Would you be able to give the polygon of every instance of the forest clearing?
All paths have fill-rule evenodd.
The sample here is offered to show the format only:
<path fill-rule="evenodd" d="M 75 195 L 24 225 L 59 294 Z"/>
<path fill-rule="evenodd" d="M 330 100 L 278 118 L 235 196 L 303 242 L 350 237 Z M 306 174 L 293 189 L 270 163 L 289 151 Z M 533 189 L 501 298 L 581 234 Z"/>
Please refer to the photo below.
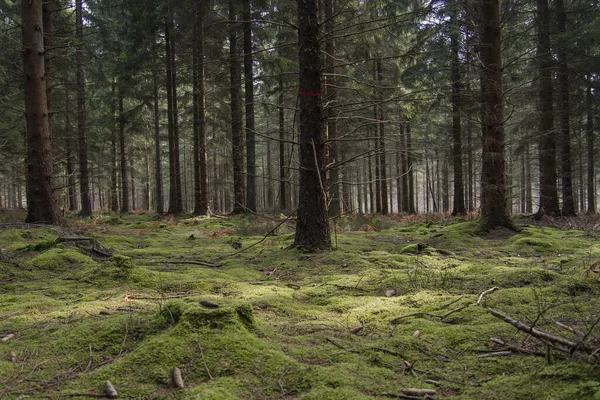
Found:
<path fill-rule="evenodd" d="M 140 212 L 123 216 L 98 215 L 90 219 L 69 218 L 67 226 L 55 227 L 16 222 L 0 224 L 0 398 L 90 399 L 111 397 L 105 388 L 107 380 L 120 398 L 142 399 L 466 399 L 600 399 L 600 322 L 598 273 L 592 265 L 600 260 L 599 221 L 597 217 L 545 219 L 541 222 L 515 217 L 521 231 L 500 230 L 480 236 L 477 222 L 438 216 L 345 216 L 332 229 L 333 251 L 306 252 L 291 248 L 294 224 L 283 216 L 270 218 L 254 216 L 157 218 L 154 214 Z M 494 311 L 526 326 L 520 329 L 494 315 Z"/>

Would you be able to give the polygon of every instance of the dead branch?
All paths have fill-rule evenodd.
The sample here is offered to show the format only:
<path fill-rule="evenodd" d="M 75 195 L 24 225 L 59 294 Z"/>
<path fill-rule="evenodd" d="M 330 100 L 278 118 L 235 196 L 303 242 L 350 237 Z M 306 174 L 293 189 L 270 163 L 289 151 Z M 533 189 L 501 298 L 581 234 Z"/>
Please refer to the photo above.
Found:
<path fill-rule="evenodd" d="M 589 354 L 591 354 L 595 349 L 592 345 L 584 341 L 575 342 L 553 335 L 527 325 L 488 307 L 488 311 L 494 316 L 512 325 L 518 329 L 531 335 L 539 339 L 539 340 L 560 346 L 564 346 L 572 352 L 579 350 L 581 350 Z"/>
<path fill-rule="evenodd" d="M 155 262 L 157 263 L 169 265 L 185 264 L 194 265 L 198 265 L 205 266 L 213 268 L 218 268 L 223 266 L 220 264 L 204 261 L 182 260 L 178 261 L 165 261 Z"/>
<path fill-rule="evenodd" d="M 485 295 L 489 294 L 499 289 L 499 287 L 493 287 L 481 293 L 476 303 L 474 304 L 479 305 L 480 305 Z"/>
<path fill-rule="evenodd" d="M 521 347 L 507 343 L 500 339 L 499 338 L 491 337 L 490 339 L 492 342 L 505 347 L 511 350 L 522 354 L 529 355 L 545 356 L 545 354 L 531 350 Z"/>
<path fill-rule="evenodd" d="M 495 351 L 497 352 L 493 352 L 482 354 L 479 355 L 478 358 L 500 357 L 507 356 L 511 356 L 517 354 L 510 351 Z"/>

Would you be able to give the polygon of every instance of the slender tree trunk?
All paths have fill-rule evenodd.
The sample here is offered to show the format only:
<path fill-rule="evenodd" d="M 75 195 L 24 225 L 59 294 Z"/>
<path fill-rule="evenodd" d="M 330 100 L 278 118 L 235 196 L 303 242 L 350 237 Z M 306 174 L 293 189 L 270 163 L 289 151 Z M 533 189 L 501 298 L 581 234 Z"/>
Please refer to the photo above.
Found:
<path fill-rule="evenodd" d="M 561 171 L 562 193 L 562 214 L 569 216 L 575 215 L 575 203 L 572 182 L 571 153 L 570 144 L 570 116 L 569 93 L 569 76 L 567 56 L 568 57 L 566 36 L 566 13 L 564 4 L 564 0 L 556 0 L 556 10 L 558 29 L 562 39 L 558 45 L 558 60 L 557 69 L 559 93 L 559 107 L 558 114 L 561 145 Z"/>
<path fill-rule="evenodd" d="M 135 179 L 134 160 L 133 162 L 134 157 L 132 153 L 129 158 L 129 162 L 131 189 L 131 208 L 132 210 L 136 210 L 136 201 L 135 196 L 136 192 L 135 187 Z"/>
<path fill-rule="evenodd" d="M 408 211 L 411 215 L 416 213 L 415 200 L 415 175 L 412 154 L 412 142 L 411 125 L 409 120 L 407 118 L 406 125 L 406 156 L 407 160 L 408 180 Z"/>
<path fill-rule="evenodd" d="M 398 189 L 398 212 L 403 213 L 408 211 L 408 184 L 406 162 L 405 137 L 404 130 L 404 122 L 399 122 L 400 130 L 397 145 L 397 163 L 398 183 L 397 181 Z"/>
<path fill-rule="evenodd" d="M 154 109 L 154 127 L 155 161 L 155 183 L 156 187 L 155 194 L 155 207 L 158 214 L 164 214 L 163 190 L 161 156 L 160 124 L 158 89 L 158 68 L 156 65 L 153 71 L 153 87 Z"/>
<path fill-rule="evenodd" d="M 180 159 L 178 125 L 178 116 L 176 86 L 175 55 L 175 51 L 173 29 L 173 18 L 172 11 L 169 6 L 168 16 L 165 25 L 165 59 L 167 71 L 167 79 L 169 139 L 169 207 L 167 212 L 170 214 L 177 214 L 183 212 L 183 204 L 181 180 Z"/>
<path fill-rule="evenodd" d="M 462 88 L 461 81 L 459 52 L 460 46 L 460 26 L 457 15 L 452 15 L 451 52 L 452 50 L 451 69 L 451 78 L 452 94 L 451 98 L 452 104 L 452 127 L 453 149 L 452 153 L 453 169 L 453 176 L 454 180 L 453 185 L 453 203 L 452 216 L 462 215 L 466 214 L 465 206 L 462 159 L 462 140 L 461 123 L 462 101 Z"/>
<path fill-rule="evenodd" d="M 111 114 L 112 118 L 111 135 L 111 192 L 110 196 L 111 200 L 111 209 L 114 213 L 119 211 L 118 191 L 117 172 L 117 123 L 118 119 L 116 105 L 117 100 L 116 87 L 116 78 L 113 78 L 111 88 Z"/>
<path fill-rule="evenodd" d="M 377 114 L 379 137 L 378 136 L 379 156 L 379 174 L 380 183 L 381 213 L 385 215 L 389 213 L 388 196 L 387 167 L 385 145 L 385 128 L 383 104 L 383 93 L 381 87 L 383 83 L 383 79 L 382 62 L 381 58 L 377 58 L 376 63 L 376 68 L 377 82 L 380 87 L 377 91 L 377 98 L 379 103 L 376 107 L 376 116 Z"/>
<path fill-rule="evenodd" d="M 76 50 L 76 69 L 77 91 L 78 119 L 79 153 L 80 179 L 81 216 L 86 217 L 91 216 L 92 212 L 89 187 L 88 158 L 87 139 L 86 120 L 85 97 L 84 63 L 83 44 L 83 17 L 82 12 L 83 4 L 83 0 L 76 0 L 76 33 L 79 43 Z"/>
<path fill-rule="evenodd" d="M 230 30 L 229 34 L 230 54 L 230 90 L 232 123 L 231 121 L 232 139 L 233 167 L 234 199 L 233 214 L 238 214 L 245 213 L 244 170 L 244 163 L 243 159 L 244 151 L 244 142 L 241 101 L 241 76 L 239 58 L 239 52 L 237 46 L 237 16 L 233 0 L 229 0 L 229 8 Z"/>
<path fill-rule="evenodd" d="M 255 142 L 254 97 L 254 89 L 252 45 L 251 0 L 243 0 L 243 20 L 244 38 L 243 42 L 244 58 L 245 96 L 246 143 L 246 169 L 247 173 L 246 184 L 246 211 L 252 212 L 256 212 L 256 165 Z"/>
<path fill-rule="evenodd" d="M 70 120 L 70 95 L 69 88 L 66 86 L 65 95 L 65 106 L 66 110 L 65 115 L 65 149 L 68 191 L 69 205 L 69 210 L 74 211 L 78 209 L 76 188 L 75 171 L 73 160 L 74 156 L 72 152 L 72 142 L 73 132 Z"/>
<path fill-rule="evenodd" d="M 369 213 L 373 213 L 377 212 L 375 202 L 374 184 L 372 183 L 377 180 L 373 175 L 373 166 L 372 168 L 373 158 L 376 159 L 377 155 L 373 155 L 371 151 L 371 138 L 367 139 L 368 151 L 367 165 L 368 173 L 369 198 Z"/>
<path fill-rule="evenodd" d="M 507 191 L 505 153 L 504 113 L 504 101 L 501 52 L 502 48 L 500 6 L 499 0 L 481 0 L 481 31 L 480 41 L 482 68 L 481 72 L 483 100 L 482 104 L 483 124 L 482 185 L 482 215 L 481 228 L 484 232 L 498 227 L 505 227 L 516 229 L 509 215 L 507 207 Z"/>
<path fill-rule="evenodd" d="M 204 61 L 205 54 L 204 47 L 204 9 L 202 4 L 199 3 L 196 20 L 194 62 L 197 71 L 194 75 L 194 101 L 195 105 L 194 110 L 195 116 L 194 120 L 195 124 L 194 135 L 194 214 L 199 215 L 206 215 L 208 212 L 208 177 L 207 160 L 206 137 L 206 115 Z"/>
<path fill-rule="evenodd" d="M 22 22 L 25 88 L 25 110 L 27 125 L 27 188 L 26 192 L 27 200 L 27 211 L 26 222 L 43 222 L 54 224 L 61 222 L 61 214 L 54 194 L 51 146 L 51 138 L 48 121 L 47 97 L 44 64 L 44 55 L 42 11 L 42 1 L 38 0 L 22 1 Z"/>
<path fill-rule="evenodd" d="M 285 140 L 284 98 L 283 77 L 281 73 L 278 79 L 279 91 L 279 102 L 278 106 L 279 124 L 279 206 L 281 210 L 286 210 L 287 206 L 286 179 L 285 147 Z"/>
<path fill-rule="evenodd" d="M 540 82 L 539 95 L 540 118 L 539 123 L 539 151 L 540 207 L 536 215 L 538 219 L 545 215 L 559 215 L 556 158 L 556 133 L 554 129 L 553 93 L 552 82 L 552 55 L 550 49 L 550 12 L 547 0 L 537 0 L 537 14 L 536 19 L 538 30 L 538 46 L 537 53 Z"/>
<path fill-rule="evenodd" d="M 587 114 L 586 133 L 587 155 L 588 162 L 587 165 L 587 212 L 591 214 L 596 213 L 595 184 L 595 148 L 594 144 L 595 140 L 594 129 L 594 114 L 592 89 L 591 84 L 588 83 L 586 90 L 586 110 Z"/>
<path fill-rule="evenodd" d="M 298 212 L 295 238 L 293 246 L 307 250 L 326 249 L 331 248 L 331 241 L 329 229 L 325 180 L 325 152 L 323 115 L 321 97 L 321 77 L 319 31 L 317 13 L 317 0 L 298 0 L 298 32 L 299 54 L 300 128 L 300 174 Z"/>
<path fill-rule="evenodd" d="M 54 84 L 53 79 L 53 59 L 52 55 L 53 51 L 53 18 L 52 14 L 54 11 L 54 0 L 48 0 L 43 2 L 42 8 L 43 18 L 44 48 L 44 65 L 45 71 L 46 91 L 48 115 L 48 122 L 50 134 L 52 137 L 52 114 L 53 116 L 52 92 Z"/>
<path fill-rule="evenodd" d="M 333 109 L 337 104 L 336 81 L 335 72 L 335 41 L 334 37 L 335 21 L 334 11 L 335 7 L 334 0 L 324 0 L 325 22 L 325 69 L 324 67 L 327 105 L 325 113 L 327 124 L 327 140 L 329 163 L 338 163 L 337 125 L 337 114 Z M 329 186 L 330 196 L 329 215 L 335 217 L 339 216 L 341 211 L 340 200 L 339 170 L 337 167 L 329 168 Z"/>
<path fill-rule="evenodd" d="M 121 182 L 121 213 L 126 213 L 130 211 L 127 172 L 127 162 L 125 140 L 125 125 L 126 121 L 124 113 L 124 102 L 122 89 L 120 86 L 118 90 L 119 114 L 119 138 L 120 160 Z"/>

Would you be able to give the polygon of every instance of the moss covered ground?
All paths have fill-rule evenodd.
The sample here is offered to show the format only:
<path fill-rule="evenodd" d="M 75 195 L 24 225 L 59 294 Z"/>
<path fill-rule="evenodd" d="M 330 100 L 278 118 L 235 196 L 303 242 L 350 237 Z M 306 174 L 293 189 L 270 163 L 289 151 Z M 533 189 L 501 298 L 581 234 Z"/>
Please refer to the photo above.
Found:
<path fill-rule="evenodd" d="M 488 313 L 488 307 L 556 336 L 575 341 L 582 339 L 600 349 L 600 282 L 584 271 L 600 258 L 600 232 L 590 225 L 544 223 L 536 225 L 528 219 L 519 220 L 521 232 L 500 231 L 478 236 L 476 222 L 438 218 L 433 221 L 352 216 L 336 223 L 335 250 L 309 254 L 288 248 L 293 241 L 293 224 L 289 221 L 265 237 L 283 218 L 242 217 L 176 218 L 139 213 L 118 216 L 100 215 L 88 220 L 71 219 L 65 228 L 0 223 L 0 399 L 51 398 L 87 399 L 103 397 L 105 381 L 109 380 L 123 399 L 339 399 L 419 398 L 402 390 L 412 388 L 436 390 L 431 398 L 466 399 L 600 399 L 600 358 L 585 351 L 563 352 L 519 330 Z M 177 388 L 172 380 L 172 368 L 180 369 L 185 388 Z M 59 237 L 95 239 L 58 241 Z"/>

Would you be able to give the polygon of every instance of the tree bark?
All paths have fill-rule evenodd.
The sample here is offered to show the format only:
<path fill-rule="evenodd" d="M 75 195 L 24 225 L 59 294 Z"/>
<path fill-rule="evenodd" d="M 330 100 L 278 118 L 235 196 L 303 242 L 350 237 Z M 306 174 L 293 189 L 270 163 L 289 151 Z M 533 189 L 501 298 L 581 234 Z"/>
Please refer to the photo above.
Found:
<path fill-rule="evenodd" d="M 451 22 L 452 28 L 451 37 L 450 35 L 452 56 L 451 63 L 451 81 L 452 93 L 451 97 L 452 107 L 452 128 L 453 150 L 452 154 L 453 168 L 453 176 L 454 180 L 453 185 L 453 207 L 451 215 L 454 216 L 466 214 L 465 206 L 462 159 L 462 140 L 461 123 L 462 101 L 462 88 L 461 81 L 459 52 L 460 46 L 460 25 L 457 16 L 453 13 Z"/>
<path fill-rule="evenodd" d="M 376 107 L 376 112 L 378 123 L 378 132 L 379 160 L 378 166 L 379 170 L 380 189 L 381 207 L 381 213 L 384 215 L 389 213 L 388 196 L 388 190 L 386 162 L 385 137 L 384 108 L 383 110 L 383 93 L 381 87 L 383 83 L 383 79 L 382 62 L 381 58 L 377 58 L 376 63 L 377 82 L 380 88 L 377 91 L 377 98 L 379 103 Z"/>
<path fill-rule="evenodd" d="M 499 0 L 482 0 L 480 11 L 481 30 L 480 34 L 481 68 L 483 131 L 482 174 L 482 211 L 481 230 L 486 231 L 499 227 L 516 228 L 509 215 L 507 207 L 507 190 L 505 156 L 504 105 L 501 46 L 502 42 L 501 31 L 500 4 Z"/>
<path fill-rule="evenodd" d="M 113 77 L 111 87 L 111 114 L 112 118 L 111 135 L 111 189 L 110 193 L 111 203 L 111 209 L 114 213 L 119 211 L 118 191 L 117 166 L 117 122 L 118 120 L 116 102 L 117 102 L 116 83 L 116 78 Z"/>
<path fill-rule="evenodd" d="M 244 168 L 244 142 L 241 101 L 241 75 L 239 59 L 239 52 L 237 46 L 237 35 L 238 29 L 236 29 L 237 20 L 237 16 L 233 0 L 229 0 L 229 19 L 230 23 L 229 42 L 230 57 L 229 61 L 230 75 L 230 101 L 231 115 L 232 147 L 234 198 L 234 202 L 232 214 L 240 214 L 245 213 L 245 205 Z"/>
<path fill-rule="evenodd" d="M 60 210 L 54 194 L 53 181 L 53 170 L 50 132 L 48 122 L 47 96 L 45 78 L 42 9 L 42 1 L 38 0 L 22 1 L 22 22 L 24 65 L 25 87 L 25 108 L 27 127 L 27 211 L 26 222 L 43 222 L 53 224 L 61 222 Z"/>
<path fill-rule="evenodd" d="M 158 69 L 156 66 L 153 71 L 153 87 L 154 109 L 154 124 L 155 158 L 155 206 L 157 214 L 163 214 L 164 212 L 163 192 L 162 169 L 161 161 L 160 128 L 158 88 Z"/>
<path fill-rule="evenodd" d="M 89 184 L 87 136 L 85 100 L 84 58 L 83 49 L 83 0 L 76 0 L 76 33 L 79 43 L 76 50 L 76 69 L 77 91 L 78 121 L 79 153 L 80 179 L 81 212 L 81 216 L 86 217 L 91 216 L 92 212 Z"/>
<path fill-rule="evenodd" d="M 570 119 L 568 63 L 567 58 L 568 57 L 566 36 L 566 13 L 564 4 L 564 0 L 556 0 L 556 10 L 558 30 L 561 36 L 558 46 L 558 60 L 557 69 L 559 93 L 559 106 L 558 115 L 561 146 L 560 159 L 561 157 L 561 170 L 562 214 L 568 216 L 572 216 L 576 214 L 575 209 L 575 203 L 572 182 L 571 151 L 570 146 Z"/>
<path fill-rule="evenodd" d="M 595 184 L 595 148 L 594 144 L 595 140 L 594 127 L 594 116 L 593 101 L 592 88 L 589 82 L 586 89 L 586 111 L 587 115 L 586 130 L 587 158 L 588 161 L 587 166 L 587 211 L 590 215 L 596 213 Z"/>
<path fill-rule="evenodd" d="M 286 176 L 285 149 L 285 141 L 284 97 L 283 76 L 280 74 L 278 79 L 279 91 L 278 111 L 279 121 L 279 206 L 282 211 L 287 209 Z"/>
<path fill-rule="evenodd" d="M 243 0 L 243 23 L 244 37 L 243 41 L 244 61 L 245 95 L 246 147 L 246 211 L 251 212 L 256 212 L 256 165 L 255 142 L 254 95 L 253 61 L 252 48 L 252 41 L 251 4 L 250 0 Z"/>
<path fill-rule="evenodd" d="M 407 117 L 406 124 L 406 158 L 408 174 L 408 214 L 416 214 L 415 199 L 415 177 L 413 161 L 412 152 L 412 137 L 410 120 Z"/>
<path fill-rule="evenodd" d="M 323 123 L 320 53 L 319 32 L 317 13 L 317 0 L 298 0 L 299 83 L 300 107 L 300 148 L 299 152 L 300 162 L 300 170 L 298 212 L 295 237 L 293 247 L 311 251 L 331 248 L 331 242 L 328 219 L 326 187 L 325 186 L 325 149 Z"/>
<path fill-rule="evenodd" d="M 537 53 L 540 82 L 539 97 L 540 118 L 539 123 L 539 155 L 540 159 L 539 166 L 540 192 L 539 209 L 536 214 L 536 218 L 540 218 L 544 215 L 559 215 L 559 209 L 556 164 L 556 133 L 554 129 L 554 121 L 552 75 L 552 56 L 550 48 L 550 12 L 547 0 L 537 0 L 537 14 L 536 19 L 538 31 L 538 46 Z"/>
<path fill-rule="evenodd" d="M 70 120 L 70 94 L 68 86 L 65 91 L 65 107 L 67 111 L 65 113 L 65 149 L 68 191 L 69 205 L 69 210 L 74 211 L 78 209 L 76 188 L 75 169 L 73 164 L 72 141 L 73 132 Z"/>
<path fill-rule="evenodd" d="M 119 138 L 120 160 L 121 182 L 121 213 L 126 213 L 130 211 L 127 174 L 127 162 L 125 142 L 125 125 L 126 121 L 124 113 L 124 102 L 122 90 L 120 86 L 118 90 L 119 114 Z"/>
<path fill-rule="evenodd" d="M 206 115 L 204 61 L 205 54 L 204 47 L 204 5 L 199 3 L 196 17 L 194 59 L 195 70 L 194 77 L 194 183 L 194 215 L 206 215 L 208 212 L 208 180 L 206 138 Z"/>

